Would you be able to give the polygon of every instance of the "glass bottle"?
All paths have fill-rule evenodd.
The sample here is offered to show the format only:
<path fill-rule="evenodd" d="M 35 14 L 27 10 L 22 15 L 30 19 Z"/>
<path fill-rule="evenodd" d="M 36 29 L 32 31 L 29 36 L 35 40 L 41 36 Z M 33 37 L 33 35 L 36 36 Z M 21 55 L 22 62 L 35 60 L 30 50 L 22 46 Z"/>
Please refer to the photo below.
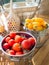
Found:
<path fill-rule="evenodd" d="M 3 22 L 2 21 L 0 17 L 0 33 L 4 32 L 5 31 Z"/>
<path fill-rule="evenodd" d="M 1 6 L 1 11 L 0 22 L 0 35 L 5 36 L 6 35 L 8 31 L 7 24 L 7 20 L 4 14 L 5 12 Z"/>
<path fill-rule="evenodd" d="M 18 16 L 14 14 L 16 13 L 13 12 L 13 10 L 12 3 L 13 5 L 12 0 L 10 0 L 10 11 L 8 16 L 7 19 L 8 29 L 10 33 L 11 31 L 15 32 L 20 30 L 20 20 Z"/>
<path fill-rule="evenodd" d="M 5 15 L 6 12 L 5 11 L 2 7 L 1 10 L 1 18 L 2 20 L 6 31 L 8 32 L 7 23 L 7 19 Z"/>

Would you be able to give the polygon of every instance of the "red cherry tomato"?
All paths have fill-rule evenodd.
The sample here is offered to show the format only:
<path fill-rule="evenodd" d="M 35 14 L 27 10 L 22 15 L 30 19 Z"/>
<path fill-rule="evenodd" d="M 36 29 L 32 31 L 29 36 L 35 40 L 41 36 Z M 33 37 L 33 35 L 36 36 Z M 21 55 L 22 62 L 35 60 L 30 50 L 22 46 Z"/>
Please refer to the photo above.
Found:
<path fill-rule="evenodd" d="M 17 35 L 15 37 L 15 42 L 18 43 L 23 41 L 23 38 L 21 36 Z"/>
<path fill-rule="evenodd" d="M 15 43 L 12 47 L 13 50 L 16 51 L 20 51 L 21 49 L 21 47 L 19 43 Z"/>
<path fill-rule="evenodd" d="M 8 43 L 4 43 L 3 46 L 3 48 L 6 50 L 10 48 L 8 47 L 10 47 Z"/>
<path fill-rule="evenodd" d="M 16 51 L 16 55 L 22 55 L 24 53 L 21 51 L 17 52 Z"/>
<path fill-rule="evenodd" d="M 23 37 L 22 36 L 22 41 L 25 40 L 27 40 L 27 38 Z"/>
<path fill-rule="evenodd" d="M 28 39 L 28 40 L 33 47 L 35 44 L 35 39 L 31 37 Z"/>
<path fill-rule="evenodd" d="M 14 46 L 12 45 L 16 42 L 12 39 L 11 38 L 8 42 L 9 46 Z"/>
<path fill-rule="evenodd" d="M 21 47 L 28 50 L 31 46 L 31 45 L 28 40 L 23 40 L 25 41 L 22 41 L 21 45 L 23 46 Z"/>
<path fill-rule="evenodd" d="M 8 54 L 13 55 L 15 55 L 15 51 L 14 50 L 10 50 L 8 53 Z"/>
<path fill-rule="evenodd" d="M 6 37 L 5 40 L 7 43 L 11 38 L 10 37 Z"/>
<path fill-rule="evenodd" d="M 9 34 L 11 38 L 13 38 L 17 35 L 16 34 L 15 32 L 10 32 L 10 34 Z"/>

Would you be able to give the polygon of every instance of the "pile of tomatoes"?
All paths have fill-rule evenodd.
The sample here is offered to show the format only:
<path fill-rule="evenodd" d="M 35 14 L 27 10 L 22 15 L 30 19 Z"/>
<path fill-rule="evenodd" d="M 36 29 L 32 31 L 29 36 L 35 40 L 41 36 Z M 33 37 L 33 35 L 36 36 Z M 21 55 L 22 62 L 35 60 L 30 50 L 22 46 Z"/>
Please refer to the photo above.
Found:
<path fill-rule="evenodd" d="M 24 25 L 27 29 L 33 31 L 31 30 L 37 31 L 41 31 L 45 30 L 48 26 L 47 22 L 42 18 L 35 18 L 29 19 L 29 18 L 25 20 L 25 24 Z"/>
<path fill-rule="evenodd" d="M 36 43 L 34 38 L 33 37 L 29 37 L 29 38 L 21 36 L 23 34 L 20 35 L 14 32 L 12 32 L 6 37 L 5 37 L 4 41 L 2 43 L 2 47 L 4 50 L 6 52 L 11 55 L 21 55 L 27 53 L 31 50 L 32 50 L 35 45 L 35 43 Z M 25 53 L 25 51 L 26 51 L 26 52 Z"/>

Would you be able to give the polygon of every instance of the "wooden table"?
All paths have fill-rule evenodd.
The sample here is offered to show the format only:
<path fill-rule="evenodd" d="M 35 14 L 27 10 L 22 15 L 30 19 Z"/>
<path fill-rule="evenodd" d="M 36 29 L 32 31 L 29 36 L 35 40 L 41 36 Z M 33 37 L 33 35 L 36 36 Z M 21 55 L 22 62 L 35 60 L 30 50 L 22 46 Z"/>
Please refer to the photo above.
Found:
<path fill-rule="evenodd" d="M 27 59 L 27 62 L 26 63 L 20 62 L 20 64 L 17 63 L 19 62 L 16 62 L 16 65 L 49 65 L 49 31 L 48 29 L 48 34 L 44 37 L 43 44 L 43 46 L 35 49 L 34 54 L 32 58 L 32 62 L 29 64 Z M 1 50 L 0 53 L 0 65 L 15 65 L 14 61 L 12 61 L 3 54 Z"/>
<path fill-rule="evenodd" d="M 32 64 L 30 65 L 49 65 L 49 34 L 47 35 L 45 40 L 46 40 L 43 46 L 39 48 L 36 48 L 34 54 L 34 55 L 32 59 Z M 6 58 L 4 54 L 0 51 L 0 65 L 5 65 L 3 64 L 8 65 L 9 64 L 10 65 L 14 65 L 14 62 L 9 60 L 10 59 Z M 29 65 L 27 63 L 29 62 L 27 60 L 26 65 Z M 15 64 L 18 65 L 18 63 Z M 23 65 L 22 62 L 21 65 Z"/>
<path fill-rule="evenodd" d="M 49 38 L 44 45 L 40 48 L 34 56 L 32 60 L 34 65 L 49 65 Z"/>
<path fill-rule="evenodd" d="M 49 36 L 49 35 L 45 37 L 48 38 L 45 40 L 47 40 L 42 47 L 38 48 L 35 49 L 34 55 L 32 59 L 32 63 L 30 65 L 49 65 L 49 38 L 48 40 Z M 7 58 L 6 58 L 4 54 L 0 51 L 0 65 L 15 65 L 14 62 Z M 27 60 L 26 65 L 29 65 L 28 62 Z M 23 65 L 25 64 L 21 63 L 19 64 Z M 17 61 L 16 64 L 17 65 L 18 65 Z"/>

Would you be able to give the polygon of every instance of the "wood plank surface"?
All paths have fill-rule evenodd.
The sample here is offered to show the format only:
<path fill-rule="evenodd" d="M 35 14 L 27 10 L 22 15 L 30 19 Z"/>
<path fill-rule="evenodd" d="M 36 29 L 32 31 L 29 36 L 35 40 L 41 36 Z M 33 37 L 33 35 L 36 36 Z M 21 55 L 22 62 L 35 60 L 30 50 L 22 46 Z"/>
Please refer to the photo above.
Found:
<path fill-rule="evenodd" d="M 49 65 L 49 35 L 47 35 L 45 39 L 46 40 L 47 40 L 42 47 L 38 48 L 35 49 L 34 55 L 32 59 L 32 63 L 31 61 L 30 65 Z M 12 62 L 9 58 L 5 57 L 7 56 L 5 55 L 0 51 L 0 65 L 4 65 L 5 63 L 5 65 L 19 65 L 19 61 L 18 63 L 17 61 L 16 64 L 15 63 L 13 60 Z M 22 62 L 21 60 L 20 65 L 29 65 L 28 59 L 26 62 Z"/>
<path fill-rule="evenodd" d="M 40 48 L 40 49 L 35 55 L 32 60 L 34 64 L 35 65 L 49 65 L 48 62 L 49 64 L 49 39 L 44 45 L 44 46 Z"/>

